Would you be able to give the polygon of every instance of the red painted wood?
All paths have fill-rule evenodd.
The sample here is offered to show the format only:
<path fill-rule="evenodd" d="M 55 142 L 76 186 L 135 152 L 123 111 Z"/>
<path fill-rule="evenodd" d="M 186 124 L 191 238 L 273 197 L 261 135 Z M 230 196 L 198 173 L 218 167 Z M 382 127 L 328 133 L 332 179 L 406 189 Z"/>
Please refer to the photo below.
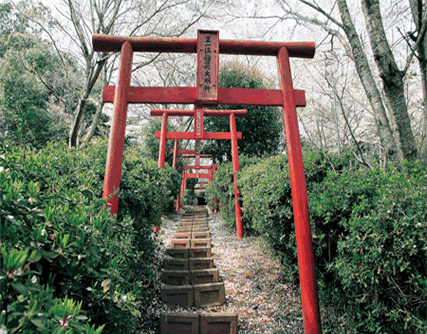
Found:
<path fill-rule="evenodd" d="M 183 116 L 194 117 L 194 110 L 182 110 L 160 109 L 151 109 L 151 116 L 162 116 L 164 112 L 168 113 L 168 117 L 175 116 Z M 227 117 L 232 113 L 237 117 L 245 117 L 247 114 L 247 110 L 206 110 L 205 108 L 204 112 L 204 116 L 208 116 L 208 117 L 212 116 Z"/>
<path fill-rule="evenodd" d="M 123 157 L 123 151 L 126 123 L 128 105 L 127 100 L 128 89 L 130 86 L 132 66 L 133 54 L 132 46 L 128 43 L 122 44 L 120 63 L 119 66 L 119 77 L 114 99 L 114 105 L 113 118 L 110 132 L 108 149 L 105 176 L 103 190 L 103 198 L 108 198 L 107 203 L 112 214 L 116 214 L 118 207 L 118 195 L 112 196 L 120 187 L 121 168 Z"/>
<path fill-rule="evenodd" d="M 184 166 L 185 169 L 209 169 L 210 171 L 211 167 L 212 166 L 197 166 L 199 167 L 195 166 Z"/>
<path fill-rule="evenodd" d="M 152 103 L 175 104 L 195 104 L 197 99 L 196 87 L 129 87 L 128 103 Z M 283 95 L 280 90 L 245 89 L 243 88 L 218 88 L 218 104 L 225 105 L 248 105 L 271 106 L 283 106 Z M 104 86 L 103 93 L 103 101 L 110 104 L 114 99 L 115 86 Z M 304 90 L 294 90 L 294 98 L 297 106 L 302 107 L 306 105 L 305 94 Z M 188 116 L 193 116 L 194 114 Z"/>
<path fill-rule="evenodd" d="M 180 205 L 181 194 L 179 194 L 177 195 L 176 206 L 176 211 L 178 212 L 180 210 L 181 204 Z"/>
<path fill-rule="evenodd" d="M 159 148 L 158 167 L 161 169 L 163 169 L 165 165 L 166 139 L 168 138 L 166 136 L 167 132 L 168 114 L 164 113 L 162 117 L 161 129 L 160 138 Z"/>
<path fill-rule="evenodd" d="M 209 185 L 212 181 L 213 175 L 212 170 L 213 169 L 209 168 L 208 173 L 209 177 L 208 179 L 208 183 Z"/>
<path fill-rule="evenodd" d="M 198 175 L 195 173 L 187 173 L 186 176 L 186 178 L 209 178 L 209 174 L 207 173 L 201 173 Z"/>
<path fill-rule="evenodd" d="M 184 170 L 183 174 L 181 176 L 181 186 L 179 194 L 177 195 L 176 206 L 176 210 L 177 212 L 180 211 L 181 206 L 180 199 L 181 201 L 181 197 L 184 191 L 184 179 L 185 173 L 186 171 Z"/>
<path fill-rule="evenodd" d="M 213 177 L 215 177 L 216 169 L 217 171 L 218 166 L 214 164 L 213 166 L 212 164 L 212 169 Z M 217 200 L 215 195 L 214 198 L 214 212 L 217 213 Z M 215 191 L 215 188 L 214 189 Z"/>
<path fill-rule="evenodd" d="M 206 140 L 230 140 L 232 135 L 228 132 L 204 132 L 203 138 L 201 139 Z M 167 132 L 167 139 L 196 139 L 196 136 L 194 132 Z M 237 132 L 237 139 L 241 139 L 243 137 L 242 136 L 241 132 Z M 156 132 L 156 138 L 159 139 L 161 135 L 161 132 L 157 131 Z"/>
<path fill-rule="evenodd" d="M 193 154 L 183 154 L 179 157 L 182 158 L 194 158 L 198 155 Z M 207 154 L 199 154 L 200 157 L 203 158 L 211 158 L 211 155 Z"/>
<path fill-rule="evenodd" d="M 310 223 L 309 218 L 307 193 L 301 145 L 298 126 L 298 120 L 294 98 L 293 89 L 289 59 L 289 55 L 286 48 L 282 48 L 278 55 L 278 65 L 280 85 L 284 95 L 283 114 L 288 156 L 290 177 L 292 193 L 293 209 L 295 224 L 301 293 L 305 332 L 307 334 L 317 334 L 321 333 L 319 303 L 317 289 L 315 265 Z"/>
<path fill-rule="evenodd" d="M 130 43 L 135 51 L 144 52 L 192 53 L 196 53 L 197 39 L 181 38 L 158 38 L 136 37 L 126 37 L 92 34 L 92 43 L 95 52 L 119 52 L 123 43 L 127 41 Z M 315 53 L 315 43 L 311 42 L 276 42 L 235 40 L 219 40 L 219 52 L 225 54 L 235 54 L 265 56 L 276 56 L 282 47 L 286 47 L 289 51 L 290 57 L 307 58 L 313 58 Z"/>
<path fill-rule="evenodd" d="M 200 153 L 194 150 L 182 149 L 178 149 L 177 152 L 177 154 L 198 154 Z M 171 149 L 171 153 L 174 153 L 175 152 L 174 149 Z"/>
<path fill-rule="evenodd" d="M 241 211 L 239 197 L 239 189 L 237 185 L 237 177 L 236 173 L 239 171 L 238 148 L 237 142 L 236 127 L 235 117 L 232 113 L 230 116 L 230 123 L 231 143 L 232 157 L 233 175 L 235 194 L 235 202 L 236 224 L 236 232 L 239 239 L 243 237 L 243 227 L 241 219 Z"/>
<path fill-rule="evenodd" d="M 177 164 L 178 148 L 178 139 L 175 139 L 174 145 L 174 149 L 170 150 L 174 152 L 170 152 L 173 153 L 173 168 L 177 169 Z"/>

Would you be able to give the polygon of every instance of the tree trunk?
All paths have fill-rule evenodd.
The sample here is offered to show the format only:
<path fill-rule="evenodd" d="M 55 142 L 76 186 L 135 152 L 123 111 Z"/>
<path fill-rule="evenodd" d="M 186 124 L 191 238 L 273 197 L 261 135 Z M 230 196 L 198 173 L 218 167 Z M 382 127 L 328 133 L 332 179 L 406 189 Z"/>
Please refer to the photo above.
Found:
<path fill-rule="evenodd" d="M 379 70 L 384 86 L 384 92 L 390 104 L 391 110 L 391 116 L 393 119 L 395 137 L 400 161 L 407 160 L 412 161 L 417 158 L 417 150 L 415 141 L 412 130 L 409 116 L 405 99 L 403 77 L 403 73 L 399 70 L 387 40 L 383 27 L 379 4 L 379 0 L 362 0 L 362 8 L 365 18 L 369 37 L 375 61 Z"/>
<path fill-rule="evenodd" d="M 416 45 L 417 57 L 419 65 L 421 76 L 423 99 L 423 118 L 422 131 L 420 153 L 421 157 L 425 160 L 427 159 L 427 49 L 427 38 L 425 32 L 423 29 L 423 24 L 427 24 L 423 20 L 425 13 L 426 6 L 422 0 L 409 0 L 413 19 L 416 27 L 416 31 L 417 35 L 410 34 L 411 39 L 416 43 L 419 38 L 419 41 Z"/>
<path fill-rule="evenodd" d="M 422 86 L 423 94 L 423 114 L 422 135 L 422 141 L 421 150 L 420 154 L 425 161 L 427 158 L 427 63 L 425 47 L 422 45 L 423 50 L 422 55 L 419 51 L 419 64 L 421 75 Z"/>
<path fill-rule="evenodd" d="M 104 57 L 99 61 L 97 62 L 94 69 L 92 68 L 88 70 L 88 81 L 85 90 L 81 99 L 80 99 L 75 111 L 75 118 L 72 126 L 70 130 L 69 147 L 77 147 L 77 142 L 80 124 L 87 101 L 92 90 L 106 62 L 106 57 Z"/>
<path fill-rule="evenodd" d="M 88 131 L 82 141 L 81 147 L 83 148 L 87 146 L 87 145 L 93 137 L 95 133 L 100 120 L 104 104 L 104 102 L 100 102 L 97 106 L 95 115 L 90 126 Z"/>
<path fill-rule="evenodd" d="M 381 96 L 370 69 L 369 64 L 360 41 L 359 37 L 351 19 L 346 0 L 338 0 L 338 4 L 344 31 L 350 43 L 353 57 L 359 77 L 361 81 L 373 111 L 375 121 L 382 146 L 387 157 L 399 165 L 404 160 L 401 160 L 398 154 L 396 142 L 391 128 Z"/>
<path fill-rule="evenodd" d="M 100 96 L 99 94 L 99 99 L 94 117 L 88 130 L 82 141 L 81 147 L 83 148 L 87 146 L 88 142 L 92 139 L 95 133 L 99 123 L 104 105 L 103 98 L 103 93 L 102 90 Z M 108 84 L 107 75 L 107 66 L 103 66 L 103 71 L 101 76 L 102 86 L 103 87 Z M 104 58 L 108 55 L 106 53 L 102 53 L 102 58 Z"/>
<path fill-rule="evenodd" d="M 84 96 L 80 99 L 78 104 L 75 110 L 75 117 L 72 125 L 70 129 L 69 142 L 69 147 L 75 147 L 77 146 L 77 142 L 80 124 L 89 94 L 90 93 L 87 89 L 84 93 Z"/>

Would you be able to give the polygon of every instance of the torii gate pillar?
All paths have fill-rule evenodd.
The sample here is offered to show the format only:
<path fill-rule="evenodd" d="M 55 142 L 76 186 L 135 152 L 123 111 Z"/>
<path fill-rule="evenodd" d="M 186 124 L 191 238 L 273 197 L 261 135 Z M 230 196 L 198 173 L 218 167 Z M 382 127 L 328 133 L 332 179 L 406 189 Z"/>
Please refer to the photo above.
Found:
<path fill-rule="evenodd" d="M 236 124 L 235 115 L 231 113 L 230 118 L 231 145 L 232 157 L 233 176 L 235 195 L 234 193 L 235 201 L 236 225 L 237 236 L 239 239 L 243 237 L 243 225 L 241 219 L 241 208 L 239 198 L 239 189 L 237 185 L 237 173 L 239 170 L 238 147 L 237 142 L 236 128 Z"/>
<path fill-rule="evenodd" d="M 123 155 L 124 142 L 128 104 L 128 92 L 130 87 L 133 55 L 133 48 L 129 42 L 124 42 L 121 48 L 121 55 L 119 67 L 119 78 L 114 97 L 114 108 L 112 124 L 110 132 L 104 183 L 103 194 L 103 198 L 107 198 L 107 204 L 110 208 L 111 214 L 116 214 L 118 210 L 118 191 L 120 186 L 121 170 Z"/>

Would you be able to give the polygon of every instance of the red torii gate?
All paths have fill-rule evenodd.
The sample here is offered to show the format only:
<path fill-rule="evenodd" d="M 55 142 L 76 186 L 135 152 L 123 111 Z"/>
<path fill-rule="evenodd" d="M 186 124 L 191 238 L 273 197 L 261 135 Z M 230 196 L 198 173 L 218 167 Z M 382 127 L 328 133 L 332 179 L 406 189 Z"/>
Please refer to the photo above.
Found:
<path fill-rule="evenodd" d="M 235 117 L 245 117 L 247 114 L 247 110 L 205 110 L 201 107 L 196 107 L 195 110 L 175 110 L 153 109 L 151 111 L 151 116 L 162 116 L 161 131 L 156 133 L 156 138 L 160 139 L 158 164 L 159 168 L 164 168 L 166 148 L 166 139 L 175 139 L 174 151 L 178 151 L 178 144 L 177 140 L 182 139 L 192 139 L 197 141 L 202 140 L 219 140 L 226 139 L 233 140 L 233 134 L 229 132 L 204 132 L 204 116 L 215 116 L 230 117 L 230 128 L 233 121 L 235 129 Z M 194 132 L 167 132 L 167 126 L 168 118 L 172 116 L 176 116 L 185 117 L 194 116 Z M 236 138 L 241 139 L 242 137 L 241 132 L 235 132 Z"/>
<path fill-rule="evenodd" d="M 237 173 L 239 169 L 238 150 L 237 139 L 241 139 L 241 133 L 236 131 L 236 124 L 235 117 L 245 117 L 247 114 L 247 110 L 204 110 L 204 108 L 196 106 L 195 111 L 187 110 L 174 110 L 152 109 L 151 116 L 162 116 L 161 132 L 156 132 L 156 138 L 160 138 L 158 164 L 159 168 L 164 168 L 165 162 L 166 139 L 193 139 L 197 141 L 204 140 L 227 139 L 231 140 L 233 175 L 235 193 L 236 233 L 238 238 L 243 238 L 243 225 L 241 219 L 241 210 L 239 198 L 239 189 L 237 185 Z M 194 116 L 194 132 L 168 132 L 167 128 L 168 116 Z M 230 121 L 230 132 L 204 132 L 204 116 L 210 116 L 229 117 Z M 196 157 L 196 167 L 199 163 Z"/>
<path fill-rule="evenodd" d="M 180 207 L 181 207 L 180 202 L 181 197 L 183 196 L 186 188 L 187 180 L 189 178 L 207 178 L 209 183 L 213 182 L 212 181 L 212 167 L 216 165 L 211 166 L 198 166 L 200 167 L 192 166 L 185 166 L 184 169 L 182 176 L 181 190 L 179 195 L 178 196 L 176 204 L 176 211 L 179 211 Z M 187 169 L 196 169 L 197 173 L 189 173 L 188 174 Z M 198 173 L 198 170 L 199 170 L 203 169 L 208 169 L 208 173 Z M 216 203 L 216 198 L 215 201 Z"/>
<path fill-rule="evenodd" d="M 201 163 L 200 162 L 200 158 L 209 158 L 212 156 L 208 154 L 202 154 L 199 152 L 195 150 L 182 149 L 178 149 L 178 139 L 175 139 L 174 149 L 171 149 L 171 153 L 173 153 L 173 164 L 174 168 L 177 168 L 177 158 L 178 154 L 182 154 L 181 158 L 182 157 L 192 158 L 196 158 L 196 165 Z M 176 206 L 176 211 L 180 210 L 181 206 L 180 202 L 185 190 L 186 186 L 186 180 L 185 175 L 186 171 L 184 168 L 184 174 L 183 172 L 182 179 L 181 190 L 177 197 Z"/>
<path fill-rule="evenodd" d="M 198 31 L 198 39 L 176 38 L 148 38 L 93 35 L 94 52 L 121 52 L 118 82 L 117 86 L 104 86 L 103 102 L 114 102 L 114 113 L 111 128 L 105 175 L 103 197 L 108 198 L 107 202 L 113 214 L 117 213 L 118 197 L 115 193 L 119 188 L 127 112 L 128 103 L 158 103 L 206 105 L 249 105 L 282 106 L 287 147 L 295 226 L 304 324 L 306 333 L 321 333 L 320 318 L 311 230 L 309 219 L 307 193 L 296 107 L 305 105 L 304 92 L 293 90 L 289 57 L 312 58 L 315 52 L 315 45 L 311 42 L 272 42 L 221 40 L 217 31 Z M 198 64 L 197 87 L 130 87 L 133 55 L 133 51 L 154 52 L 197 53 Z M 277 56 L 280 90 L 242 89 L 218 88 L 218 53 L 231 54 Z"/>
<path fill-rule="evenodd" d="M 171 153 L 173 153 L 173 165 L 175 169 L 177 165 L 177 156 L 178 154 L 182 154 L 181 158 L 196 158 L 196 163 L 198 162 L 200 158 L 209 158 L 212 156 L 208 154 L 201 154 L 201 153 L 194 150 L 182 149 L 178 149 L 178 141 L 179 140 L 175 139 L 174 149 L 171 149 Z M 212 182 L 213 177 L 215 176 L 215 172 L 218 167 L 218 166 L 214 164 L 210 168 L 209 173 L 211 174 L 209 183 Z M 180 203 L 181 193 L 178 196 L 176 206 L 176 211 L 179 211 L 181 207 Z M 215 195 L 214 197 L 214 206 L 213 210 L 216 214 L 217 212 L 217 200 Z"/>

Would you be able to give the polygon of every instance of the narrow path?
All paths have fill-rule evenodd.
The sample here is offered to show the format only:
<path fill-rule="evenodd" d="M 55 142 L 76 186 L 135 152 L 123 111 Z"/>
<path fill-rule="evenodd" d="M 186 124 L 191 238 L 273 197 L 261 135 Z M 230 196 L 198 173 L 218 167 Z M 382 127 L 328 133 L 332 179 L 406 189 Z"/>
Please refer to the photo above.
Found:
<path fill-rule="evenodd" d="M 267 334 L 290 333 L 304 333 L 299 293 L 290 286 L 280 282 L 281 273 L 278 261 L 272 258 L 258 240 L 252 237 L 246 237 L 241 240 L 237 240 L 235 234 L 230 232 L 224 227 L 216 214 L 211 214 L 209 224 L 212 235 L 212 255 L 216 266 L 220 272 L 220 278 L 224 281 L 226 292 L 226 303 L 221 306 L 213 306 L 202 310 L 210 312 L 237 312 L 239 324 L 238 329 L 239 334 L 249 334 L 263 333 Z M 168 312 L 176 312 L 197 313 L 203 309 L 195 307 L 184 307 L 177 305 L 162 304 L 155 313 Z M 164 245 L 169 243 L 176 221 L 165 221 L 159 234 Z"/>

